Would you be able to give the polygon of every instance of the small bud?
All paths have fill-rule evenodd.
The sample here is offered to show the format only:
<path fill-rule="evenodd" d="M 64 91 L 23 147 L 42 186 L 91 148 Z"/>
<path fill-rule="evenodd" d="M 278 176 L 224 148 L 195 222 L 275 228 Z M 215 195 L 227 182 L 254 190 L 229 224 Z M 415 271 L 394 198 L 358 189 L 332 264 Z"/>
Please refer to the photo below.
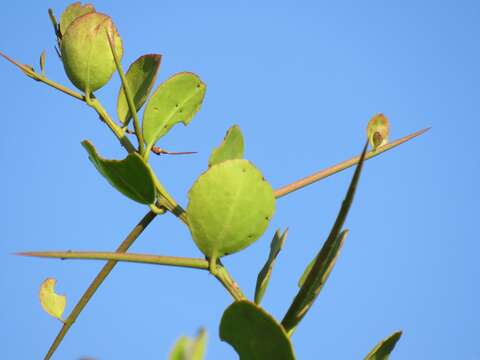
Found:
<path fill-rule="evenodd" d="M 45 75 L 45 68 L 46 58 L 46 54 L 45 50 L 43 50 L 40 57 L 40 67 L 42 75 Z"/>
<path fill-rule="evenodd" d="M 378 147 L 385 145 L 388 142 L 389 130 L 389 122 L 387 118 L 382 114 L 377 114 L 369 121 L 367 129 L 367 134 L 369 142 L 374 152 Z"/>
<path fill-rule="evenodd" d="M 104 86 L 111 78 L 116 68 L 114 60 L 107 36 L 107 34 L 112 38 L 117 55 L 121 58 L 123 54 L 123 50 L 122 41 L 110 17 L 104 14 L 94 12 L 79 17 L 72 22 L 68 27 L 62 38 L 61 49 L 63 63 L 67 75 L 74 85 L 79 89 L 86 92 L 92 92 Z"/>

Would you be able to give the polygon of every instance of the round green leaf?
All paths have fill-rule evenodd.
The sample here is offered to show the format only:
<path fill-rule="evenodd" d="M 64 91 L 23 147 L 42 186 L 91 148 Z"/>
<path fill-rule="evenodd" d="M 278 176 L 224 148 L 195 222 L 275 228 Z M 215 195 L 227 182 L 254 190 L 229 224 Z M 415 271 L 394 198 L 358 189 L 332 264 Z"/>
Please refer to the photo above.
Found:
<path fill-rule="evenodd" d="M 233 346 L 240 357 L 240 360 L 263 360 L 267 359 L 284 360 L 294 360 L 295 358 L 293 347 L 287 335 L 282 327 L 271 315 L 267 313 L 260 307 L 248 301 L 238 301 L 229 306 L 225 311 L 222 317 L 220 325 L 220 338 Z"/>
<path fill-rule="evenodd" d="M 263 177 L 259 170 L 247 160 L 238 159 L 225 161 L 211 167 L 197 179 L 189 192 L 189 202 L 187 210 L 192 237 L 199 248 L 206 256 L 212 259 L 236 252 L 255 242 L 265 231 L 274 212 L 275 206 L 275 197 L 271 186 Z"/>
<path fill-rule="evenodd" d="M 72 83 L 80 90 L 93 92 L 105 85 L 110 79 L 116 69 L 114 60 L 107 36 L 107 32 L 112 37 L 116 52 L 121 59 L 123 52 L 122 42 L 117 30 L 110 17 L 101 13 L 93 12 L 77 18 L 69 25 L 62 39 L 61 46 L 62 59 L 66 73 Z"/>
<path fill-rule="evenodd" d="M 161 59 L 161 55 L 157 54 L 148 54 L 140 57 L 131 64 L 126 74 L 127 81 L 130 91 L 132 94 L 135 107 L 137 111 L 143 106 L 149 94 L 156 79 Z M 127 122 L 132 116 L 129 109 L 129 108 L 123 87 L 121 85 L 117 102 L 117 113 L 120 120 L 123 123 Z"/>
<path fill-rule="evenodd" d="M 154 204 L 156 196 L 155 186 L 152 173 L 150 169 L 141 156 L 136 153 L 132 153 L 122 160 L 108 160 L 101 157 L 97 152 L 93 145 L 88 141 L 83 141 L 82 144 L 89 154 L 89 158 L 98 171 L 105 177 L 110 184 L 123 194 L 133 200 L 143 204 Z"/>
<path fill-rule="evenodd" d="M 206 90 L 206 86 L 197 75 L 187 72 L 182 72 L 173 76 L 161 84 L 149 100 L 144 112 L 143 119 L 143 133 L 146 144 L 147 151 L 176 124 L 181 122 L 185 125 L 188 125 L 201 106 Z"/>
<path fill-rule="evenodd" d="M 237 159 L 243 158 L 244 154 L 244 141 L 242 133 L 240 128 L 237 124 L 229 128 L 222 142 L 218 147 L 213 150 L 211 155 L 209 159 L 209 166 L 214 165 L 226 160 Z"/>
<path fill-rule="evenodd" d="M 81 2 L 76 2 L 69 5 L 64 11 L 61 15 L 60 20 L 60 33 L 63 35 L 70 24 L 77 18 L 83 15 L 90 13 L 95 12 L 95 8 L 92 4 L 88 4 L 82 5 Z"/>

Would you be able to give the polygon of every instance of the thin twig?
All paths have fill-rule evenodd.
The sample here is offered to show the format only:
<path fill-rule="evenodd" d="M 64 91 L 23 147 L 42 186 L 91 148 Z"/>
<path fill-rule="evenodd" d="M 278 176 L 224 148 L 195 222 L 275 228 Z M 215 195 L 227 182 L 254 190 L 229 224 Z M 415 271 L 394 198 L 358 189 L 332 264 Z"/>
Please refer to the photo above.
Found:
<path fill-rule="evenodd" d="M 275 197 L 279 198 L 325 178 L 355 165 L 359 162 L 360 158 L 361 157 L 357 156 L 320 171 L 301 179 L 279 188 L 274 191 Z M 368 152 L 366 155 L 365 160 L 372 158 L 399 145 L 427 132 L 431 128 L 425 128 L 380 147 L 373 151 Z"/>
<path fill-rule="evenodd" d="M 114 42 L 109 33 L 106 29 L 106 34 L 110 47 L 115 63 L 116 67 L 121 79 L 122 85 L 129 109 L 131 114 L 133 118 L 134 127 L 136 136 L 138 141 L 139 153 L 143 156 L 145 150 L 143 134 L 141 130 L 137 112 L 135 105 L 133 101 L 133 97 L 128 84 L 127 79 L 122 67 L 120 59 L 116 51 Z M 124 124 L 128 126 L 128 123 Z"/>
<path fill-rule="evenodd" d="M 44 359 L 45 360 L 49 360 L 65 336 L 72 325 L 76 320 L 83 309 L 87 304 L 98 288 L 118 262 L 115 260 L 109 260 L 95 278 L 77 303 L 74 308 L 65 321 L 63 326 L 48 351 Z M 128 235 L 116 250 L 117 253 L 125 253 L 156 216 L 156 214 L 151 211 L 147 213 Z"/>
<path fill-rule="evenodd" d="M 209 270 L 209 263 L 206 259 L 154 255 L 150 254 L 143 254 L 111 252 L 90 252 L 86 251 L 72 252 L 74 251 L 60 252 L 53 251 L 39 252 L 34 251 L 32 252 L 21 252 L 16 255 L 27 256 L 46 258 L 57 258 L 62 260 L 69 259 L 96 260 L 108 260 L 107 266 L 111 262 L 126 262 L 161 265 L 179 267 L 192 268 L 204 270 Z M 246 298 L 237 283 L 236 283 L 223 265 L 218 264 L 215 276 L 235 300 L 241 300 Z M 70 317 L 66 320 L 69 321 Z"/>

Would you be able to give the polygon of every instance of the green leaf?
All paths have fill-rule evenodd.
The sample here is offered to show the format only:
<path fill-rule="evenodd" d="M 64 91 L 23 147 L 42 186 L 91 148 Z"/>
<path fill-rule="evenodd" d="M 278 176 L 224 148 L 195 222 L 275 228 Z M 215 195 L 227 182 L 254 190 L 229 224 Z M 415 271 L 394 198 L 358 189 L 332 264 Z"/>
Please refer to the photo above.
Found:
<path fill-rule="evenodd" d="M 265 359 L 286 360 L 294 360 L 295 358 L 293 347 L 287 335 L 281 325 L 269 314 L 260 307 L 248 301 L 237 301 L 230 305 L 225 311 L 222 317 L 220 325 L 220 339 L 229 343 L 236 351 L 239 355 L 241 360 L 261 360 Z"/>
<path fill-rule="evenodd" d="M 137 112 L 143 106 L 149 94 L 156 79 L 161 60 L 161 55 L 157 54 L 148 54 L 140 57 L 131 64 L 126 74 L 127 81 Z M 132 116 L 129 109 L 123 86 L 121 86 L 118 96 L 117 105 L 117 113 L 119 118 L 122 123 L 128 123 Z"/>
<path fill-rule="evenodd" d="M 83 15 L 90 13 L 95 12 L 94 6 L 90 4 L 81 5 L 81 2 L 76 2 L 69 5 L 64 11 L 61 15 L 60 20 L 60 32 L 62 36 L 70 24 L 77 18 Z"/>
<path fill-rule="evenodd" d="M 156 195 L 154 181 L 151 170 L 141 157 L 136 153 L 132 153 L 122 160 L 108 160 L 101 157 L 97 152 L 93 145 L 88 141 L 83 141 L 82 144 L 89 154 L 89 158 L 96 168 L 107 180 L 110 184 L 123 194 L 133 200 L 143 204 L 154 204 Z"/>
<path fill-rule="evenodd" d="M 382 114 L 376 114 L 369 122 L 367 128 L 367 136 L 373 151 L 374 151 L 379 147 L 387 144 L 389 135 L 389 127 L 390 127 L 388 119 Z"/>
<path fill-rule="evenodd" d="M 216 164 L 226 160 L 238 159 L 242 159 L 244 155 L 244 141 L 242 133 L 240 128 L 237 124 L 229 128 L 222 142 L 218 147 L 213 150 L 211 155 L 209 159 L 209 167 Z"/>
<path fill-rule="evenodd" d="M 321 290 L 335 264 L 337 257 L 342 246 L 344 241 L 348 234 L 348 230 L 344 230 L 338 236 L 334 243 L 332 243 L 328 250 L 323 253 L 326 254 L 326 258 L 322 259 L 322 266 L 320 272 L 320 284 L 318 291 L 322 291 Z M 317 260 L 316 256 L 309 264 L 302 275 L 298 283 L 298 287 L 302 287 L 311 270 L 313 266 Z M 326 242 L 323 246 L 327 246 Z"/>
<path fill-rule="evenodd" d="M 206 90 L 206 86 L 197 75 L 187 72 L 182 72 L 173 76 L 161 84 L 153 94 L 147 104 L 143 117 L 143 130 L 147 153 L 150 151 L 151 147 L 175 125 L 181 122 L 185 125 L 189 124 L 193 117 L 200 109 Z"/>
<path fill-rule="evenodd" d="M 185 336 L 183 336 L 177 341 L 172 350 L 169 357 L 169 360 L 200 360 L 204 359 L 206 347 L 207 335 L 205 330 L 201 329 L 195 339 Z"/>
<path fill-rule="evenodd" d="M 72 83 L 79 89 L 88 93 L 94 92 L 104 86 L 111 78 L 116 68 L 108 38 L 111 38 L 117 55 L 121 60 L 123 53 L 123 48 L 122 41 L 114 24 L 108 16 L 100 13 L 92 12 L 78 18 L 70 24 L 62 38 L 61 45 L 62 60 L 66 74 Z"/>
<path fill-rule="evenodd" d="M 247 160 L 238 159 L 236 160 L 229 160 L 213 166 L 200 176 L 189 191 L 189 202 L 187 210 L 192 237 L 199 248 L 210 260 L 239 251 L 256 241 L 265 231 L 274 212 L 275 206 L 275 199 L 271 185 L 265 180 L 259 170 Z"/>
<path fill-rule="evenodd" d="M 255 303 L 259 305 L 263 297 L 266 289 L 270 280 L 272 270 L 277 256 L 282 248 L 286 238 L 288 234 L 288 228 L 281 235 L 280 230 L 276 231 L 271 243 L 270 248 L 270 252 L 267 260 L 265 264 L 259 273 L 257 279 L 255 293 Z"/>
<path fill-rule="evenodd" d="M 383 340 L 378 344 L 375 347 L 365 358 L 365 360 L 388 360 L 391 353 L 395 347 L 403 332 L 398 331 Z"/>
<path fill-rule="evenodd" d="M 63 295 L 59 295 L 55 293 L 56 279 L 52 278 L 47 278 L 41 285 L 39 294 L 41 306 L 48 314 L 62 321 L 62 317 L 66 304 L 66 297 Z"/>
<path fill-rule="evenodd" d="M 304 282 L 293 301 L 283 319 L 282 324 L 286 331 L 291 334 L 295 328 L 308 311 L 314 302 L 325 282 L 334 264 L 340 246 L 343 240 L 340 233 L 351 206 L 363 166 L 368 145 L 368 141 L 364 147 L 357 165 L 346 195 L 334 224 L 325 243 L 316 257 L 315 261 Z M 342 235 L 345 237 L 346 233 Z"/>

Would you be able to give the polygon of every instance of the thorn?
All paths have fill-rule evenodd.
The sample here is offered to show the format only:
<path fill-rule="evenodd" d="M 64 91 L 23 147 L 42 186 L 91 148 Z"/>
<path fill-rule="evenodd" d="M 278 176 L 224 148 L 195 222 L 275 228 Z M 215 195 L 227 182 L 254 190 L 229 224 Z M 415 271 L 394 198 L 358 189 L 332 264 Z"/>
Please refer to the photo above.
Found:
<path fill-rule="evenodd" d="M 170 155 L 183 155 L 196 154 L 199 152 L 194 151 L 176 152 L 167 151 L 167 150 L 159 148 L 160 147 L 153 146 L 151 150 L 151 151 L 157 155 L 165 154 Z"/>

